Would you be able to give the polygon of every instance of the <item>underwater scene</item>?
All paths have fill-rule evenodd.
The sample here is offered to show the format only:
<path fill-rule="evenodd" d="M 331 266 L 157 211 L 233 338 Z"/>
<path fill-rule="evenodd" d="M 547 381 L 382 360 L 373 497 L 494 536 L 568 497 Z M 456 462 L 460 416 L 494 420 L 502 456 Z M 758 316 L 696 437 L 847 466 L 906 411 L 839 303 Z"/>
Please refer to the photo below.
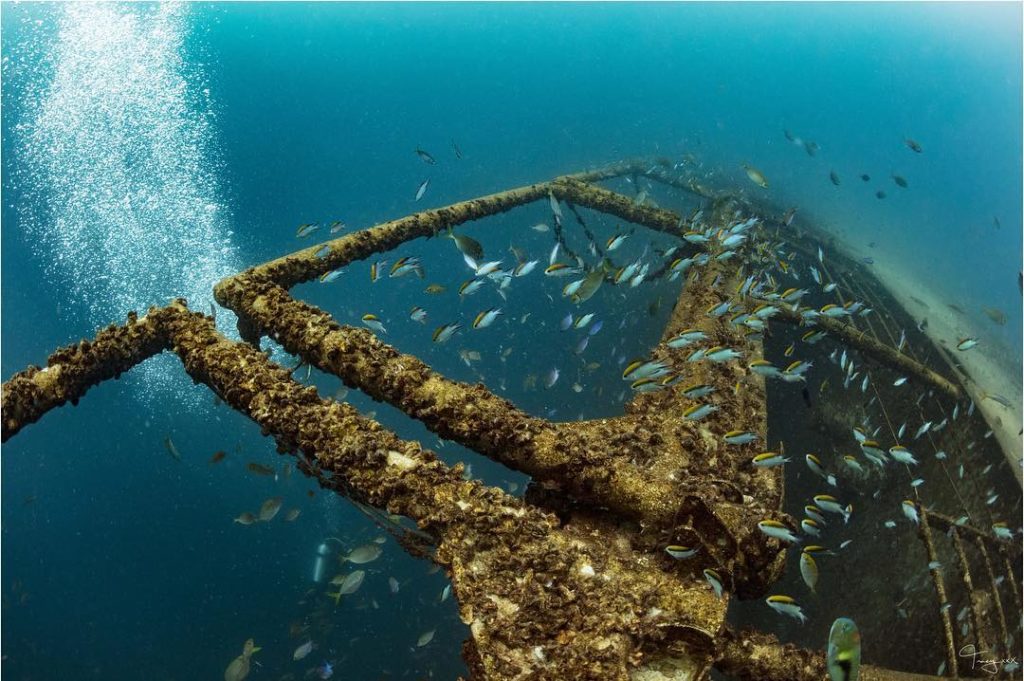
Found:
<path fill-rule="evenodd" d="M 1022 515 L 1022 7 L 1021 2 L 877 3 L 0 3 L 2 110 L 0 586 L 0 674 L 13 680 L 594 679 L 920 680 L 937 677 L 1020 678 Z"/>

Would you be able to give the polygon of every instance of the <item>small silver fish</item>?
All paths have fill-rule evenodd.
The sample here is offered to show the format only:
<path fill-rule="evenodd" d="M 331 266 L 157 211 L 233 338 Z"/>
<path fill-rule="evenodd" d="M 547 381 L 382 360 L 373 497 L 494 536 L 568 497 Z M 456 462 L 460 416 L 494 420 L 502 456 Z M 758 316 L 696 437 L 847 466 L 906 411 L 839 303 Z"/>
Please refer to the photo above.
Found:
<path fill-rule="evenodd" d="M 977 346 L 979 342 L 977 339 L 971 338 L 964 338 L 959 341 L 956 346 L 959 351 L 966 351 L 971 349 Z"/>
<path fill-rule="evenodd" d="M 716 405 L 710 404 L 704 404 L 700 405 L 695 405 L 685 410 L 683 414 L 683 418 L 690 421 L 699 421 L 719 409 Z"/>
<path fill-rule="evenodd" d="M 784 614 L 799 620 L 802 624 L 806 621 L 806 617 L 801 608 L 793 598 L 785 595 L 771 595 L 766 600 L 767 605 L 780 614 Z"/>
<path fill-rule="evenodd" d="M 798 543 L 799 539 L 789 528 L 779 521 L 768 519 L 758 523 L 759 530 L 767 536 L 791 543 Z"/>
<path fill-rule="evenodd" d="M 690 399 L 698 399 L 712 393 L 716 390 L 713 386 L 706 384 L 697 384 L 686 387 L 682 391 L 684 396 Z"/>
<path fill-rule="evenodd" d="M 911 500 L 904 500 L 901 505 L 904 515 L 915 524 L 919 524 L 919 516 L 915 502 Z"/>
<path fill-rule="evenodd" d="M 781 454 L 772 452 L 765 452 L 754 457 L 752 461 L 755 467 L 764 468 L 771 468 L 789 462 L 790 459 L 783 457 Z"/>
<path fill-rule="evenodd" d="M 914 458 L 912 454 L 906 447 L 899 445 L 889 448 L 889 454 L 896 462 L 912 465 L 917 465 L 918 461 Z"/>
<path fill-rule="evenodd" d="M 365 326 L 378 333 L 386 334 L 386 329 L 382 323 L 376 315 L 367 313 L 362 316 L 362 321 Z"/>
<path fill-rule="evenodd" d="M 759 439 L 759 435 L 748 431 L 735 430 L 727 432 L 723 438 L 727 444 L 736 445 L 744 445 Z"/>
<path fill-rule="evenodd" d="M 307 656 L 313 649 L 314 645 L 311 640 L 297 647 L 293 653 L 293 660 L 301 660 Z"/>
<path fill-rule="evenodd" d="M 497 318 L 503 314 L 501 308 L 491 308 L 477 314 L 472 324 L 473 329 L 481 329 L 490 326 Z"/>
<path fill-rule="evenodd" d="M 340 269 L 333 270 L 326 272 L 320 276 L 319 281 L 325 284 L 330 283 L 336 280 L 340 277 L 344 270 Z"/>
<path fill-rule="evenodd" d="M 712 569 L 708 568 L 703 570 L 704 575 L 709 584 L 712 588 L 717 598 L 721 599 L 723 595 L 723 586 L 719 573 Z"/>
<path fill-rule="evenodd" d="M 434 331 L 432 339 L 434 343 L 443 343 L 447 341 L 461 328 L 461 324 L 457 323 L 451 323 L 440 326 Z"/>
<path fill-rule="evenodd" d="M 628 234 L 616 234 L 607 240 L 605 250 L 609 252 L 613 251 L 620 247 L 628 237 Z"/>
<path fill-rule="evenodd" d="M 673 558 L 678 560 L 690 558 L 697 553 L 697 549 L 679 545 L 671 545 L 666 546 L 665 551 Z"/>
<path fill-rule="evenodd" d="M 426 191 L 428 187 L 429 183 L 429 179 L 425 179 L 419 186 L 416 192 L 414 201 L 418 201 L 422 198 Z"/>
<path fill-rule="evenodd" d="M 812 556 L 806 552 L 801 552 L 799 564 L 801 575 L 805 583 L 812 592 L 815 592 L 815 588 L 819 577 L 819 570 L 816 562 Z"/>

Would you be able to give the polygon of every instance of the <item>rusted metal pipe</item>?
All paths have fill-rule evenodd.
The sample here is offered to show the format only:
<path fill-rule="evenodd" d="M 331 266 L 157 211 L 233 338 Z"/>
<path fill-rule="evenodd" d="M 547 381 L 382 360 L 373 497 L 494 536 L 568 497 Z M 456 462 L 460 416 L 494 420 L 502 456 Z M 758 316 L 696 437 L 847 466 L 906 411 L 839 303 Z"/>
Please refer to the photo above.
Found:
<path fill-rule="evenodd" d="M 814 328 L 821 329 L 834 338 L 898 372 L 906 374 L 935 388 L 955 400 L 961 399 L 963 394 L 960 388 L 942 375 L 904 355 L 893 348 L 873 338 L 864 331 L 857 330 L 854 326 L 826 317 L 818 317 L 814 323 Z M 790 324 L 803 325 L 803 320 L 799 314 L 787 309 L 783 309 L 773 318 Z"/>
<path fill-rule="evenodd" d="M 463 650 L 474 679 L 544 678 L 627 679 L 631 673 L 672 667 L 675 678 L 702 679 L 711 663 L 740 679 L 823 679 L 823 654 L 780 645 L 772 636 L 723 630 L 726 600 L 718 600 L 699 576 L 700 566 L 712 565 L 733 579 L 726 589 L 754 596 L 777 578 L 786 557 L 782 547 L 755 530 L 757 520 L 781 515 L 782 471 L 752 468 L 749 460 L 759 447 L 726 447 L 721 436 L 740 424 L 765 440 L 765 381 L 734 364 L 686 364 L 684 353 L 663 343 L 683 328 L 700 328 L 716 344 L 743 350 L 745 363 L 761 356 L 761 347 L 723 320 L 703 313 L 735 289 L 737 271 L 715 260 L 688 283 L 652 356 L 686 368 L 688 379 L 713 386 L 717 413 L 697 424 L 681 417 L 689 402 L 676 387 L 638 395 L 619 418 L 558 425 L 530 417 L 483 388 L 447 380 L 415 358 L 397 352 L 366 331 L 341 326 L 320 310 L 290 298 L 287 287 L 415 238 L 438 235 L 446 228 L 552 196 L 677 236 L 684 221 L 674 215 L 588 183 L 635 172 L 712 199 L 710 220 L 724 222 L 742 201 L 675 178 L 647 164 L 627 162 L 418 213 L 328 242 L 304 249 L 226 279 L 217 285 L 216 300 L 238 311 L 242 337 L 253 343 L 265 332 L 303 358 L 427 424 L 433 431 L 534 475 L 551 495 L 571 497 L 589 512 L 558 517 L 463 477 L 461 467 L 449 468 L 415 443 L 405 442 L 345 404 L 322 399 L 254 348 L 219 336 L 210 321 L 178 302 L 53 355 L 50 370 L 29 369 L 3 385 L 4 440 L 52 407 L 78 398 L 94 383 L 114 376 L 170 345 L 193 378 L 210 386 L 226 403 L 253 419 L 320 484 L 368 505 L 413 518 L 437 544 L 436 560 L 448 570 L 463 620 L 472 632 Z M 929 522 L 973 536 L 981 548 L 994 537 L 920 508 L 921 532 L 930 560 L 936 560 Z M 694 561 L 672 561 L 661 549 L 684 540 L 704 549 Z M 825 319 L 818 325 L 861 350 L 854 328 Z M 906 681 L 932 678 L 864 667 L 861 678 Z M 943 610 L 949 672 L 957 674 L 950 614 Z M 1008 555 L 1001 545 L 1017 609 L 1021 602 Z M 931 571 L 940 603 L 947 603 L 942 576 Z"/>
<path fill-rule="evenodd" d="M 978 599 L 978 594 L 974 587 L 969 564 L 961 537 L 956 527 L 950 529 L 950 534 L 958 560 L 962 581 L 968 597 L 968 607 L 975 639 L 976 651 L 987 650 L 982 623 L 980 617 L 981 605 Z"/>
<path fill-rule="evenodd" d="M 999 627 L 1000 643 L 1006 657 L 1010 657 L 1012 653 L 1008 646 L 1009 638 L 1005 615 L 1002 604 L 1002 600 L 999 591 L 996 577 L 985 541 L 979 537 L 975 537 L 975 543 L 982 557 L 983 561 L 989 581 L 990 595 L 994 603 L 997 617 L 997 623 Z"/>
<path fill-rule="evenodd" d="M 675 388 L 647 396 L 622 419 L 609 419 L 559 426 L 528 417 L 481 386 L 469 386 L 442 378 L 413 356 L 401 355 L 365 330 L 341 326 L 315 307 L 293 300 L 283 288 L 294 279 L 286 270 L 325 271 L 370 253 L 360 243 L 372 241 L 383 250 L 417 234 L 397 220 L 327 244 L 330 252 L 319 261 L 314 254 L 323 247 L 312 247 L 218 283 L 217 301 L 233 310 L 256 334 L 267 333 L 292 353 L 377 399 L 389 402 L 439 434 L 567 492 L 578 501 L 644 523 L 647 549 L 671 543 L 699 543 L 712 561 L 706 566 L 731 574 L 730 586 L 743 596 L 759 596 L 778 575 L 784 564 L 783 547 L 756 530 L 757 521 L 781 515 L 781 471 L 757 469 L 750 464 L 757 446 L 729 447 L 720 438 L 737 423 L 753 424 L 764 440 L 764 381 L 723 365 L 707 368 L 687 367 L 693 381 L 702 378 L 717 388 L 720 414 L 702 425 L 681 418 L 688 403 Z M 491 213 L 547 195 L 615 214 L 656 229 L 675 232 L 680 219 L 672 212 L 641 206 L 624 196 L 585 183 L 572 176 L 563 176 L 546 185 L 535 185 L 417 214 L 419 222 L 452 221 L 452 215 Z M 739 331 L 702 314 L 706 300 L 722 298 L 709 284 L 728 270 L 714 266 L 705 272 L 703 288 L 691 286 L 676 310 L 689 310 L 686 324 L 709 326 L 709 335 L 724 344 L 747 345 Z M 749 391 L 731 390 L 740 379 L 748 383 Z M 604 171 L 604 177 L 622 173 L 626 166 Z M 681 321 L 669 327 L 673 333 L 683 328 Z M 686 366 L 681 356 L 674 364 Z"/>
<path fill-rule="evenodd" d="M 939 604 L 940 617 L 942 624 L 946 650 L 947 673 L 953 677 L 958 676 L 958 666 L 953 629 L 949 609 L 949 603 L 929 523 L 930 514 L 924 507 L 919 505 L 918 509 L 919 521 L 919 533 L 925 546 L 930 565 L 929 569 Z"/>
<path fill-rule="evenodd" d="M 12 376 L 2 387 L 2 432 L 0 440 L 5 442 L 19 432 L 24 426 L 37 421 L 48 411 L 69 402 L 73 405 L 93 386 L 105 380 L 117 378 L 137 364 L 165 349 L 165 341 L 159 325 L 146 316 L 140 318 L 132 311 L 125 326 L 109 326 L 98 333 L 95 338 L 61 348 L 50 355 L 44 368 L 32 366 Z"/>
<path fill-rule="evenodd" d="M 664 554 L 655 561 L 628 548 L 561 526 L 556 518 L 494 488 L 463 479 L 460 468 L 450 468 L 414 442 L 405 442 L 347 405 L 320 398 L 314 388 L 301 385 L 250 345 L 225 340 L 203 316 L 191 313 L 179 302 L 160 312 L 175 352 L 192 378 L 210 386 L 230 406 L 248 416 L 277 441 L 279 451 L 300 454 L 300 470 L 316 475 L 322 484 L 359 501 L 415 520 L 421 530 L 438 539 L 435 560 L 448 570 L 463 620 L 472 632 L 472 665 L 479 679 L 562 678 L 627 681 L 631 669 L 643 665 L 647 647 L 657 641 L 695 659 L 708 659 L 725 616 L 725 605 L 696 577 L 664 569 L 674 561 Z"/>
<path fill-rule="evenodd" d="M 215 296 L 220 304 L 226 305 L 217 292 L 221 285 L 241 276 L 272 281 L 287 289 L 350 263 L 394 248 L 412 239 L 437 236 L 452 228 L 467 222 L 506 212 L 516 207 L 547 198 L 553 187 L 553 182 L 540 182 L 412 214 L 325 242 L 319 243 L 262 264 L 225 280 L 215 288 Z M 625 162 L 560 178 L 568 182 L 580 182 L 612 178 L 631 172 L 636 166 L 636 162 Z M 317 256 L 325 247 L 327 251 L 325 255 Z"/>

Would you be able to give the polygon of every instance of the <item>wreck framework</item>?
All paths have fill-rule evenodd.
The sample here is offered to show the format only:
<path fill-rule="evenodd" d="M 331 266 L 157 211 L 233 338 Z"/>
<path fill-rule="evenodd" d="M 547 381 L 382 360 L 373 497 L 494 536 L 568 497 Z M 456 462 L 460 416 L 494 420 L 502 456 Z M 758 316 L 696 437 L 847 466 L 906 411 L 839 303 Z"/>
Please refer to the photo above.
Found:
<path fill-rule="evenodd" d="M 687 378 L 716 387 L 718 412 L 697 423 L 681 417 L 688 403 L 676 389 L 636 395 L 619 417 L 561 424 L 530 416 L 483 386 L 451 381 L 414 356 L 400 353 L 367 330 L 341 325 L 324 312 L 290 296 L 292 286 L 415 239 L 551 197 L 572 207 L 580 206 L 676 236 L 683 219 L 673 212 L 649 206 L 595 184 L 615 177 L 642 176 L 705 199 L 714 223 L 749 203 L 672 174 L 657 164 L 629 162 L 542 182 L 417 213 L 310 247 L 231 276 L 215 285 L 215 299 L 237 315 L 241 343 L 218 334 L 212 320 L 177 300 L 52 354 L 45 368 L 29 367 L 3 384 L 2 441 L 67 401 L 74 404 L 92 387 L 165 350 L 176 353 L 188 374 L 256 423 L 320 485 L 360 503 L 410 518 L 434 543 L 430 558 L 447 570 L 462 620 L 471 632 L 462 649 L 472 679 L 701 679 L 714 668 L 738 679 L 823 679 L 824 654 L 780 644 L 771 634 L 735 630 L 725 622 L 729 599 L 760 597 L 782 575 L 786 547 L 758 531 L 756 523 L 769 517 L 793 524 L 782 510 L 783 470 L 751 467 L 755 446 L 727 447 L 719 435 L 737 424 L 767 440 L 767 400 L 764 380 L 733 364 L 696 363 Z M 322 398 L 258 350 L 261 337 L 268 336 L 304 361 L 420 421 L 432 432 L 533 477 L 525 501 L 463 477 L 461 466 L 448 466 L 418 443 L 405 441 L 345 403 Z M 927 509 L 919 499 L 921 540 L 931 561 L 936 561 L 936 529 L 945 532 L 957 553 L 959 574 L 968 599 L 975 645 L 1007 644 L 1016 623 L 1007 624 L 1003 592 L 1009 590 L 1014 614 L 1022 609 L 1014 566 L 1020 544 L 1010 547 L 976 526 Z M 688 282 L 669 319 L 662 341 L 689 327 L 703 330 L 714 345 L 744 348 L 753 360 L 763 349 L 725 321 L 703 312 L 726 299 L 740 281 L 739 266 L 714 261 Z M 873 323 L 820 320 L 818 328 L 878 363 L 911 376 L 947 398 L 963 399 L 963 387 L 897 347 L 890 328 L 882 335 Z M 938 609 L 946 648 L 947 674 L 958 676 L 957 636 L 946 608 Z M 861 678 L 900 680 L 932 678 L 864 665 Z M 700 548 L 694 560 L 674 562 L 662 549 L 672 543 Z M 714 568 L 723 578 L 726 595 L 718 600 L 703 581 L 703 568 Z M 882 310 L 886 303 L 840 273 L 844 286 Z M 949 603 L 943 572 L 930 569 L 938 604 Z M 683 352 L 660 343 L 654 358 L 683 362 Z M 972 575 L 970 553 L 985 564 L 986 588 Z M 779 323 L 799 323 L 798 315 L 782 312 Z M 984 517 L 985 509 L 963 509 L 971 520 Z"/>

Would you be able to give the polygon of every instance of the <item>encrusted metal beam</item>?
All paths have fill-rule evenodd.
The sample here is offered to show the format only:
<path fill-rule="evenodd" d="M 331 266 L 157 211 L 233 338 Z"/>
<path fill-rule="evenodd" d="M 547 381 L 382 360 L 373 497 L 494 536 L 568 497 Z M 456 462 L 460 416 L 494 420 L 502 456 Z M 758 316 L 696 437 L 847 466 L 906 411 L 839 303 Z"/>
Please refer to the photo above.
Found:
<path fill-rule="evenodd" d="M 929 562 L 929 572 L 931 576 L 939 605 L 939 610 L 944 639 L 947 668 L 948 673 L 955 678 L 958 674 L 958 663 L 952 621 L 949 611 L 949 601 L 946 591 L 942 571 L 935 548 L 929 522 L 930 513 L 922 506 L 918 506 L 919 522 L 919 534 L 924 544 Z"/>
<path fill-rule="evenodd" d="M 958 560 L 961 578 L 965 590 L 968 596 L 968 607 L 976 646 L 976 650 L 987 650 L 985 631 L 982 625 L 983 621 L 981 618 L 982 606 L 980 598 L 981 592 L 976 590 L 971 576 L 970 567 L 959 531 L 955 527 L 950 529 L 950 534 Z"/>
<path fill-rule="evenodd" d="M 822 330 L 832 337 L 850 347 L 855 348 L 865 355 L 894 370 L 930 385 L 956 401 L 964 396 L 961 389 L 945 377 L 893 348 L 875 339 L 865 331 L 858 330 L 854 326 L 822 316 L 815 319 L 813 328 Z M 800 325 L 804 322 L 799 314 L 787 309 L 783 310 L 773 318 L 788 323 Z"/>
<path fill-rule="evenodd" d="M 166 348 L 173 348 L 189 373 L 275 438 L 280 452 L 298 455 L 300 469 L 327 487 L 360 503 L 412 518 L 438 547 L 433 559 L 447 569 L 462 618 L 472 633 L 463 650 L 473 679 L 565 679 L 706 678 L 712 666 L 739 679 L 816 681 L 825 677 L 823 654 L 780 645 L 774 637 L 724 628 L 728 598 L 716 599 L 699 571 L 712 566 L 727 579 L 726 590 L 741 596 L 759 596 L 782 572 L 786 551 L 755 528 L 759 519 L 781 519 L 782 470 L 754 468 L 749 460 L 766 445 L 765 381 L 742 367 L 762 354 L 761 346 L 724 318 L 704 313 L 736 290 L 738 270 L 714 259 L 687 282 L 653 357 L 685 373 L 686 382 L 710 385 L 715 392 L 700 400 L 718 409 L 700 421 L 682 415 L 694 402 L 678 386 L 635 396 L 622 417 L 561 424 L 531 417 L 485 389 L 445 379 L 415 357 L 401 354 L 365 330 L 342 326 L 317 308 L 290 298 L 289 287 L 401 243 L 552 196 L 677 236 L 685 220 L 589 183 L 627 174 L 641 174 L 710 199 L 710 220 L 723 223 L 740 204 L 738 199 L 677 178 L 656 165 L 627 162 L 418 213 L 288 255 L 226 279 L 216 286 L 217 301 L 238 312 L 241 337 L 256 345 L 265 333 L 310 363 L 423 422 L 436 433 L 534 476 L 527 503 L 464 477 L 461 466 L 448 467 L 417 443 L 404 441 L 347 405 L 319 398 L 314 388 L 301 385 L 254 347 L 219 336 L 211 321 L 177 302 L 53 354 L 46 369 L 28 368 L 3 385 L 3 441 L 53 407 L 80 398 L 95 383 L 113 377 Z M 874 349 L 854 328 L 824 318 L 818 327 L 881 361 L 957 397 L 960 388 L 884 345 Z M 665 342 L 683 329 L 701 329 L 711 343 L 743 352 L 743 363 L 686 362 L 689 350 L 672 348 Z M 930 560 L 936 560 L 929 523 L 949 529 L 953 520 L 920 509 L 921 529 Z M 860 677 L 869 681 L 921 681 L 932 678 L 864 666 Z M 662 550 L 671 542 L 699 548 L 694 559 L 675 561 Z M 743 428 L 760 438 L 750 445 L 727 445 L 724 433 Z M 951 622 L 943 611 L 949 671 L 956 674 Z M 955 526 L 983 547 L 997 542 L 982 529 Z M 946 599 L 941 576 L 932 570 L 940 602 Z M 1019 593 L 1007 558 L 1011 590 L 1019 609 Z"/>
<path fill-rule="evenodd" d="M 736 287 L 737 270 L 713 260 L 686 283 L 653 356 L 684 372 L 686 378 L 675 388 L 638 395 L 625 410 L 633 427 L 662 433 L 665 445 L 652 456 L 658 466 L 682 478 L 681 488 L 705 501 L 721 527 L 705 534 L 718 537 L 716 546 L 707 549 L 737 579 L 736 590 L 742 598 L 758 596 L 780 577 L 785 563 L 785 548 L 776 540 L 766 540 L 756 523 L 769 518 L 792 522 L 782 511 L 783 480 L 781 468 L 765 469 L 752 466 L 752 458 L 767 447 L 767 416 L 764 378 L 746 372 L 743 365 L 762 356 L 760 343 L 747 340 L 741 327 L 729 323 L 727 318 L 708 315 L 706 310 L 723 302 Z M 742 362 L 687 362 L 694 347 L 675 349 L 665 343 L 683 330 L 702 330 L 708 336 L 701 346 L 720 346 L 742 352 Z M 717 410 L 699 421 L 689 422 L 683 415 L 686 409 L 703 403 L 712 404 Z M 747 445 L 730 445 L 723 440 L 726 432 L 742 429 L 758 437 Z M 696 400 L 687 398 L 682 390 L 689 385 L 707 385 L 715 389 L 708 397 Z M 724 536 L 730 543 L 721 543 Z"/>
<path fill-rule="evenodd" d="M 461 467 L 449 468 L 417 443 L 404 441 L 349 406 L 320 398 L 314 388 L 302 385 L 252 346 L 227 340 L 215 331 L 212 321 L 177 302 L 138 319 L 131 314 L 127 325 L 105 329 L 95 339 L 55 352 L 50 362 L 66 377 L 94 376 L 101 370 L 123 372 L 153 353 L 153 347 L 171 347 L 194 380 L 206 384 L 230 406 L 244 413 L 277 441 L 279 451 L 299 456 L 299 468 L 322 485 L 356 501 L 412 518 L 438 545 L 434 559 L 448 570 L 461 617 L 472 633 L 464 651 L 474 679 L 552 678 L 632 680 L 654 672 L 673 679 L 701 679 L 712 665 L 741 679 L 822 679 L 822 654 L 781 646 L 770 636 L 746 633 L 737 636 L 724 628 L 725 605 L 692 573 L 677 570 L 670 557 L 635 550 L 628 541 L 615 541 L 585 525 L 560 524 L 558 519 L 500 491 L 463 478 Z M 44 384 L 39 397 L 43 404 L 57 405 L 56 394 L 75 401 L 89 386 L 80 380 Z M 885 681 L 922 681 L 929 678 L 863 667 L 864 678 Z M 11 419 L 14 402 L 4 401 L 4 419 Z M 13 385 L 4 384 L 4 395 L 14 395 Z M 119 350 L 102 350 L 110 342 Z"/>
<path fill-rule="evenodd" d="M 627 517 L 665 526 L 679 508 L 674 484 L 645 474 L 632 462 L 647 455 L 651 441 L 628 431 L 610 428 L 597 422 L 585 427 L 557 425 L 528 415 L 480 385 L 469 385 L 444 378 L 414 356 L 401 354 L 366 330 L 341 325 L 312 305 L 293 300 L 284 289 L 272 283 L 245 279 L 220 286 L 222 301 L 285 348 L 325 372 L 330 373 L 377 400 L 388 402 L 441 436 L 565 490 L 584 502 L 611 508 Z"/>
<path fill-rule="evenodd" d="M 1004 546 L 1004 542 L 997 539 L 993 533 L 982 530 L 972 525 L 934 510 L 929 510 L 928 515 L 929 523 L 938 529 L 947 532 L 954 528 L 961 534 L 969 535 L 984 542 L 993 548 L 997 548 Z"/>
<path fill-rule="evenodd" d="M 624 545 L 610 546 L 599 537 L 560 526 L 556 518 L 494 488 L 463 479 L 461 468 L 450 468 L 417 443 L 403 441 L 348 405 L 320 398 L 314 388 L 302 385 L 253 347 L 222 338 L 206 318 L 189 312 L 180 302 L 158 312 L 165 321 L 169 341 L 193 380 L 207 384 L 229 405 L 248 416 L 277 441 L 279 451 L 299 454 L 302 470 L 316 475 L 322 484 L 356 500 L 415 520 L 421 530 L 437 539 L 436 561 L 448 570 L 462 619 L 470 627 L 474 678 L 485 679 L 546 678 L 624 680 L 646 660 L 647 650 L 655 646 L 688 657 L 696 670 L 709 665 L 715 637 L 724 623 L 725 607 L 698 578 L 664 569 L 673 560 L 665 555 L 655 560 Z"/>
<path fill-rule="evenodd" d="M 99 332 L 93 341 L 85 340 L 59 349 L 51 354 L 44 368 L 31 366 L 11 377 L 2 387 L 2 425 L 0 440 L 5 442 L 25 426 L 38 420 L 49 410 L 69 402 L 73 405 L 93 386 L 105 380 L 115 379 L 135 365 L 165 349 L 164 339 L 157 324 L 147 317 L 138 318 L 132 311 L 125 326 L 110 326 Z"/>
<path fill-rule="evenodd" d="M 627 221 L 660 231 L 679 235 L 680 216 L 670 211 L 638 204 L 635 200 L 618 193 L 569 177 L 562 177 L 550 182 L 551 191 L 556 198 L 587 207 L 596 211 L 616 216 Z"/>
<path fill-rule="evenodd" d="M 985 542 L 981 537 L 975 537 L 975 543 L 981 555 L 989 582 L 989 593 L 996 610 L 997 622 L 999 629 L 999 643 L 1003 650 L 1005 657 L 1010 657 L 1012 653 L 1009 644 L 1010 638 L 997 580 Z"/>
<path fill-rule="evenodd" d="M 554 180 L 428 211 L 303 250 L 220 282 L 214 291 L 219 302 L 235 311 L 250 337 L 267 334 L 291 352 L 374 398 L 387 402 L 424 423 L 432 431 L 523 472 L 591 507 L 608 509 L 624 518 L 641 522 L 645 531 L 633 539 L 648 550 L 675 543 L 702 547 L 707 557 L 696 564 L 717 569 L 729 577 L 728 587 L 744 596 L 759 596 L 785 566 L 782 547 L 756 530 L 757 521 L 780 516 L 781 471 L 756 469 L 749 464 L 757 447 L 728 447 L 721 438 L 734 424 L 759 422 L 759 438 L 764 439 L 764 388 L 761 380 L 727 368 L 693 369 L 692 378 L 702 377 L 718 390 L 721 415 L 705 424 L 687 420 L 681 414 L 690 403 L 675 390 L 668 390 L 621 418 L 560 425 L 527 416 L 480 385 L 470 386 L 441 377 L 415 357 L 401 354 L 365 330 L 341 325 L 313 306 L 292 299 L 284 287 L 414 237 L 438 232 L 442 227 L 504 210 L 548 195 L 674 234 L 681 219 L 671 212 L 639 205 L 627 197 L 583 182 L 579 177 L 610 177 L 639 168 L 634 164 Z M 738 330 L 702 314 L 707 297 L 689 291 L 679 303 L 673 332 L 698 324 L 723 344 L 746 344 Z M 729 269 L 712 266 L 699 285 L 704 290 Z M 749 381 L 755 389 L 729 398 L 738 379 Z M 682 356 L 673 358 L 675 366 L 686 366 Z M 682 353 L 662 347 L 661 355 Z"/>
<path fill-rule="evenodd" d="M 225 284 L 241 277 L 248 279 L 266 279 L 288 289 L 297 284 L 311 280 L 324 273 L 381 252 L 390 250 L 412 239 L 435 236 L 461 224 L 501 213 L 546 197 L 553 188 L 553 182 L 541 182 L 412 214 L 309 247 L 249 269 L 222 282 L 214 289 L 220 303 L 219 290 Z M 632 161 L 561 178 L 568 182 L 580 182 L 610 178 L 629 173 L 637 167 Z M 326 245 L 328 250 L 325 255 L 316 256 Z"/>

